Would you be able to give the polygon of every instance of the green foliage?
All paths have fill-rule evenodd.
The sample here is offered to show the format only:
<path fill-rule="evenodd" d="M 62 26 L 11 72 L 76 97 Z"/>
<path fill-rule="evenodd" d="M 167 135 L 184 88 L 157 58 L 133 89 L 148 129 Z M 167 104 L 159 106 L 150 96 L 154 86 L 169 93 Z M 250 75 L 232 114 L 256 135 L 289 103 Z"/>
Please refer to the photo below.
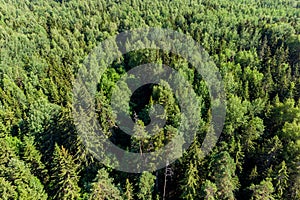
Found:
<path fill-rule="evenodd" d="M 204 199 L 209 200 L 213 200 L 217 199 L 217 186 L 215 184 L 208 180 L 206 180 L 203 184 L 201 189 L 202 195 L 200 196 Z"/>
<path fill-rule="evenodd" d="M 122 199 L 120 193 L 119 189 L 114 185 L 113 180 L 112 178 L 109 178 L 109 176 L 108 172 L 104 169 L 99 169 L 96 178 L 92 184 L 91 183 L 92 188 L 91 189 L 91 193 L 89 199 L 94 200 L 101 200 L 118 199 Z"/>
<path fill-rule="evenodd" d="M 211 170 L 211 177 L 214 182 L 218 188 L 217 193 L 218 198 L 226 199 L 231 200 L 235 199 L 234 195 L 234 191 L 238 188 L 238 180 L 235 174 L 236 167 L 234 161 L 230 156 L 228 152 L 224 151 L 226 152 L 221 152 L 213 156 L 210 165 L 209 169 Z"/>
<path fill-rule="evenodd" d="M 284 192 L 288 186 L 288 177 L 289 179 L 288 170 L 285 161 L 284 161 L 279 165 L 279 169 L 275 176 L 274 181 L 275 179 L 276 185 L 275 183 L 276 191 L 277 191 L 276 194 L 278 198 L 282 198 Z"/>
<path fill-rule="evenodd" d="M 11 185 L 11 183 L 6 180 L 4 179 L 6 178 L 0 177 L 0 189 L 1 187 L 0 192 L 1 198 L 5 200 L 12 199 L 17 199 L 18 195 L 17 190 L 16 192 L 16 187 Z"/>
<path fill-rule="evenodd" d="M 300 77 L 299 56 L 300 49 L 299 3 L 292 0 L 245 0 L 196 0 L 182 1 L 132 0 L 112 1 L 100 0 L 80 1 L 76 0 L 60 1 L 22 1 L 2 0 L 0 4 L 0 153 L 0 199 L 7 199 L 184 199 L 300 199 L 300 175 L 299 171 L 300 153 Z M 226 122 L 216 148 L 203 158 L 201 149 L 206 146 L 202 142 L 210 127 L 211 117 L 211 102 L 208 88 L 201 74 L 196 73 L 195 68 L 181 56 L 161 51 L 153 42 L 153 49 L 133 51 L 121 56 L 119 50 L 129 46 L 128 41 L 120 42 L 114 52 L 106 52 L 105 59 L 98 62 L 96 57 L 92 57 L 89 63 L 91 67 L 104 66 L 109 70 L 93 75 L 99 77 L 94 101 L 98 121 L 107 137 L 121 148 L 141 154 L 157 151 L 179 134 L 183 142 L 187 137 L 184 130 L 179 133 L 178 126 L 183 123 L 185 130 L 191 126 L 186 121 L 192 116 L 182 116 L 178 96 L 189 99 L 191 94 L 180 83 L 177 89 L 181 92 L 175 95 L 167 81 L 141 88 L 128 99 L 129 89 L 125 84 L 115 85 L 126 72 L 136 66 L 147 63 L 163 64 L 174 68 L 193 88 L 201 105 L 191 101 L 185 104 L 201 117 L 198 130 L 193 130 L 194 142 L 181 159 L 168 166 L 173 172 L 166 177 L 163 170 L 156 171 L 155 176 L 146 171 L 141 175 L 114 171 L 109 167 L 105 167 L 88 152 L 82 141 L 83 136 L 76 131 L 72 114 L 73 82 L 87 55 L 103 40 L 125 30 L 145 27 L 161 27 L 185 33 L 202 45 L 221 72 L 226 93 Z M 135 126 L 131 138 L 123 132 L 110 105 L 113 91 L 117 94 L 118 108 L 134 118 Z M 151 133 L 147 128 L 151 114 L 157 112 L 150 107 L 156 104 L 164 105 L 164 111 L 158 117 L 167 121 L 163 128 L 156 126 Z M 120 55 L 110 66 L 105 66 L 105 60 L 115 55 Z M 78 118 L 89 122 L 93 116 L 88 112 Z M 146 39 L 137 42 L 139 47 L 151 42 Z M 182 153 L 180 148 L 174 147 L 170 153 L 175 154 Z M 185 50 L 189 48 L 182 45 L 177 50 Z M 91 140 L 89 145 L 100 142 Z M 156 161 L 147 161 L 154 166 Z M 88 130 L 95 130 L 97 126 L 93 126 Z"/>
<path fill-rule="evenodd" d="M 130 180 L 126 179 L 126 183 L 124 195 L 123 195 L 125 200 L 133 200 L 134 198 L 133 187 L 129 181 Z"/>
<path fill-rule="evenodd" d="M 140 177 L 138 184 L 139 190 L 137 194 L 137 197 L 142 200 L 152 199 L 152 195 L 154 187 L 154 184 L 155 176 L 148 172 L 143 172 L 141 176 Z"/>
<path fill-rule="evenodd" d="M 250 189 L 253 193 L 251 197 L 251 200 L 273 200 L 275 199 L 272 194 L 274 191 L 273 185 L 272 184 L 271 179 L 267 179 L 262 181 L 261 181 L 259 185 L 254 185 L 253 183 L 250 187 Z"/>
<path fill-rule="evenodd" d="M 199 179 L 197 167 L 192 164 L 194 163 L 190 163 L 188 167 L 188 170 L 186 171 L 185 178 L 182 182 L 182 189 L 181 187 L 182 193 L 181 198 L 184 199 L 191 200 L 195 199 L 198 195 Z"/>
<path fill-rule="evenodd" d="M 78 173 L 78 164 L 76 164 L 73 158 L 66 149 L 63 146 L 59 147 L 56 143 L 53 158 L 52 167 L 53 165 L 52 172 L 53 170 L 51 184 L 54 199 L 78 199 L 80 196 L 80 188 L 78 185 L 79 178 Z"/>

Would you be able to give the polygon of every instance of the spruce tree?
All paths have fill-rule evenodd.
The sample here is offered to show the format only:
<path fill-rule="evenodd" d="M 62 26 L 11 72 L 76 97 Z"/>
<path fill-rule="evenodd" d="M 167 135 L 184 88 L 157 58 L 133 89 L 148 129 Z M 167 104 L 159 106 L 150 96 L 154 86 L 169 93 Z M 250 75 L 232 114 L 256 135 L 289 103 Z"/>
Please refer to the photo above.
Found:
<path fill-rule="evenodd" d="M 155 176 L 153 175 L 149 172 L 143 172 L 140 177 L 138 185 L 139 189 L 138 193 L 137 194 L 138 199 L 144 200 L 148 200 L 152 199 L 152 194 L 154 190 L 154 184 Z"/>
<path fill-rule="evenodd" d="M 125 191 L 123 196 L 125 200 L 133 200 L 134 198 L 133 187 L 131 183 L 130 183 L 128 179 L 126 179 Z"/>
<path fill-rule="evenodd" d="M 201 191 L 201 197 L 206 200 L 213 200 L 217 199 L 217 189 L 216 185 L 209 180 L 207 180 L 202 184 Z"/>
<path fill-rule="evenodd" d="M 191 161 L 187 167 L 189 168 L 186 171 L 186 173 L 181 185 L 182 194 L 181 197 L 182 199 L 191 200 L 195 199 L 199 194 L 198 191 L 200 185 L 199 180 L 200 178 L 198 174 L 199 173 L 197 168 Z"/>
<path fill-rule="evenodd" d="M 210 164 L 209 170 L 211 170 L 211 177 L 218 189 L 217 192 L 218 198 L 220 198 L 230 200 L 234 200 L 235 198 L 235 190 L 237 189 L 238 185 L 238 180 L 235 174 L 236 167 L 235 164 L 234 160 L 230 157 L 229 153 L 225 151 L 218 153 L 216 153 L 212 158 L 212 160 Z"/>
<path fill-rule="evenodd" d="M 91 183 L 91 192 L 89 196 L 89 199 L 92 200 L 108 200 L 112 199 L 117 200 L 119 199 L 120 200 L 122 199 L 119 189 L 114 185 L 113 180 L 114 179 L 110 178 L 108 172 L 103 168 L 99 170 L 98 171 L 97 175 L 93 183 Z"/>
<path fill-rule="evenodd" d="M 53 160 L 52 165 L 53 166 L 52 173 L 51 181 L 50 185 L 52 189 L 54 199 L 78 199 L 80 196 L 80 187 L 78 186 L 79 178 L 80 178 L 78 174 L 78 164 L 74 161 L 73 157 L 69 153 L 67 149 L 66 150 L 63 146 L 59 147 L 56 143 L 53 156 Z"/>
<path fill-rule="evenodd" d="M 274 188 L 272 182 L 270 178 L 267 178 L 267 179 L 260 182 L 260 184 L 256 185 L 252 184 L 249 188 L 252 192 L 251 200 L 273 200 L 275 199 L 272 193 L 274 192 Z"/>

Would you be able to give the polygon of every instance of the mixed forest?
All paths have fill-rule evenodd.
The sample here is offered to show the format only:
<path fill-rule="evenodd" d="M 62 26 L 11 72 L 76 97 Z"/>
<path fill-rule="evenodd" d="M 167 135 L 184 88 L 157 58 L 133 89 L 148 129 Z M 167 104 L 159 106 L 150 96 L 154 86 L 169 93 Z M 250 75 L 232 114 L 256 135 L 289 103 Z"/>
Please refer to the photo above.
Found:
<path fill-rule="evenodd" d="M 73 0 L 0 0 L 0 199 L 6 200 L 55 199 L 59 200 L 84 199 L 108 200 L 115 199 L 135 200 L 168 199 L 184 199 L 188 200 L 207 199 L 296 200 L 300 198 L 300 3 L 295 0 L 116 0 L 91 0 L 87 1 Z M 144 27 L 155 27 L 173 30 L 190 36 L 206 50 L 222 75 L 226 94 L 226 117 L 221 136 L 212 151 L 203 158 L 201 149 L 202 142 L 210 126 L 211 118 L 210 100 L 206 83 L 193 66 L 180 56 L 151 49 L 130 52 L 113 62 L 99 81 L 95 98 L 95 108 L 98 120 L 107 135 L 116 145 L 133 152 L 155 151 L 168 143 L 176 133 L 180 119 L 180 108 L 167 83 L 160 85 L 146 85 L 135 92 L 125 107 L 129 109 L 136 122 L 135 133 L 147 135 L 145 127 L 149 122 L 149 104 L 160 103 L 165 107 L 166 125 L 153 136 L 142 139 L 131 138 L 120 129 L 110 106 L 111 93 L 118 79 L 129 70 L 144 63 L 158 63 L 167 65 L 179 71 L 192 85 L 202 105 L 198 108 L 201 119 L 194 141 L 181 158 L 162 169 L 140 173 L 128 173 L 116 170 L 113 166 L 105 166 L 85 148 L 73 118 L 73 82 L 86 57 L 102 41 L 121 32 Z M 120 87 L 120 92 L 127 92 Z"/>

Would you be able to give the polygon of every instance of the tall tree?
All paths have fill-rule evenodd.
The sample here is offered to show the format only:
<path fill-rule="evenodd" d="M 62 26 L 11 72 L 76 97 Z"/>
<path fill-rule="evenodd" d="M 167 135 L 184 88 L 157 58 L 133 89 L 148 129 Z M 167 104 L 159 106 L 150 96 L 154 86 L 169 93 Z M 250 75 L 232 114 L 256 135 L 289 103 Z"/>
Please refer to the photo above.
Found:
<path fill-rule="evenodd" d="M 207 180 L 202 184 L 201 191 L 201 197 L 206 200 L 213 200 L 217 199 L 217 188 L 215 184 L 208 180 Z"/>
<path fill-rule="evenodd" d="M 211 170 L 211 177 L 214 181 L 218 189 L 217 192 L 218 198 L 220 198 L 230 200 L 234 200 L 235 198 L 234 192 L 238 187 L 238 180 L 235 174 L 236 167 L 235 164 L 234 160 L 230 157 L 229 153 L 225 151 L 219 153 L 217 153 L 212 157 L 212 161 L 211 161 L 209 169 Z"/>
<path fill-rule="evenodd" d="M 145 200 L 152 199 L 152 194 L 154 190 L 154 184 L 155 176 L 150 173 L 151 172 L 143 172 L 141 176 L 140 177 L 138 185 L 139 189 L 139 192 L 137 193 L 137 197 L 142 200 Z"/>
<path fill-rule="evenodd" d="M 185 177 L 182 182 L 181 188 L 182 192 L 181 197 L 182 199 L 191 200 L 195 199 L 198 195 L 199 196 L 198 190 L 200 185 L 199 180 L 200 178 L 198 174 L 199 173 L 197 168 L 192 162 L 187 166 L 188 168 L 186 171 Z"/>
<path fill-rule="evenodd" d="M 133 200 L 134 198 L 133 186 L 132 185 L 129 181 L 130 180 L 126 179 L 126 183 L 124 195 L 123 196 L 125 200 Z"/>
<path fill-rule="evenodd" d="M 273 195 L 271 194 L 275 191 L 274 190 L 271 179 L 270 178 L 266 178 L 268 179 L 261 181 L 259 185 L 254 185 L 253 183 L 250 187 L 250 190 L 253 192 L 251 198 L 251 200 L 273 200 L 275 199 Z"/>
<path fill-rule="evenodd" d="M 284 192 L 288 186 L 288 182 L 289 178 L 288 171 L 285 161 L 283 161 L 278 167 L 278 171 L 276 171 L 275 178 L 274 177 L 275 185 L 275 192 L 276 196 L 278 199 L 282 199 L 283 197 Z"/>
<path fill-rule="evenodd" d="M 99 170 L 96 177 L 94 181 L 91 185 L 92 186 L 91 191 L 89 198 L 91 200 L 102 200 L 117 199 L 121 200 L 122 198 L 120 194 L 120 190 L 114 185 L 113 180 L 114 179 L 110 178 L 108 172 L 103 168 Z"/>
<path fill-rule="evenodd" d="M 53 160 L 52 164 L 53 168 L 52 172 L 53 174 L 51 178 L 51 186 L 53 193 L 53 197 L 56 199 L 78 199 L 80 196 L 80 188 L 78 185 L 79 180 L 78 169 L 78 164 L 74 161 L 73 157 L 69 153 L 67 149 L 66 150 L 63 146 L 59 147 L 56 143 L 53 156 Z"/>

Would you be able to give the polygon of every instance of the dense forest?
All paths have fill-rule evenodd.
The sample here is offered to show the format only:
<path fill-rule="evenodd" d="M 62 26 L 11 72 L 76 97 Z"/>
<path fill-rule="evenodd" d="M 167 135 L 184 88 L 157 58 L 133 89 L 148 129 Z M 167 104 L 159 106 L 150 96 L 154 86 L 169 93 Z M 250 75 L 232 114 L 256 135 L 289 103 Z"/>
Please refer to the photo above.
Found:
<path fill-rule="evenodd" d="M 300 200 L 300 9 L 300 3 L 295 0 L 166 0 L 91 0 L 87 1 L 71 0 L 0 0 L 0 160 L 0 199 L 8 200 L 13 199 L 102 199 L 139 199 L 143 200 L 160 199 L 229 199 L 245 199 L 270 200 L 277 199 Z M 161 169 L 139 173 L 129 173 L 118 170 L 113 166 L 105 165 L 87 149 L 77 128 L 73 113 L 73 84 L 79 70 L 85 67 L 83 63 L 89 53 L 103 41 L 123 31 L 148 27 L 155 27 L 177 31 L 191 37 L 204 48 L 221 73 L 226 94 L 226 116 L 224 126 L 216 146 L 206 155 L 202 157 L 201 146 L 212 120 L 211 105 L 206 82 L 190 63 L 180 56 L 153 49 L 147 49 L 126 53 L 112 63 L 100 78 L 94 100 L 97 120 L 111 141 L 120 147 L 132 152 L 155 151 L 168 143 L 177 132 L 180 116 L 180 107 L 168 84 L 148 84 L 138 89 L 123 108 L 129 109 L 135 122 L 134 133 L 148 137 L 130 137 L 122 131 L 110 106 L 111 94 L 121 76 L 136 66 L 147 63 L 157 63 L 167 65 L 178 71 L 191 84 L 201 104 L 195 107 L 200 116 L 199 129 L 195 130 L 193 143 L 180 158 Z M 163 105 L 167 124 L 151 137 L 145 128 L 149 121 L 149 105 L 157 103 Z M 126 93 L 126 88 L 116 88 L 121 93 Z"/>

